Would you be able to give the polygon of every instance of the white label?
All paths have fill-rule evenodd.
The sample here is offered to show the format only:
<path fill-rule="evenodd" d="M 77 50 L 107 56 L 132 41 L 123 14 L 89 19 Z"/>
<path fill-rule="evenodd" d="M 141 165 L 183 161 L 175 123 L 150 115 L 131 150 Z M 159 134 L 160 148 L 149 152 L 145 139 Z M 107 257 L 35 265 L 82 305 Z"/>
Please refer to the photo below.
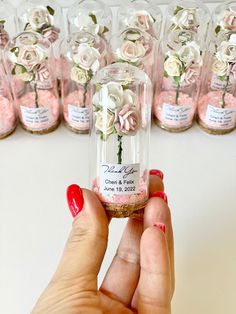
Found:
<path fill-rule="evenodd" d="M 225 88 L 226 84 L 227 84 L 225 80 L 223 81 L 216 75 L 215 74 L 212 76 L 211 85 L 211 89 L 214 90 L 221 90 Z M 228 84 L 227 91 L 230 91 L 232 87 L 232 83 L 230 81 Z"/>
<path fill-rule="evenodd" d="M 36 108 L 30 108 L 22 106 L 21 105 L 21 110 L 23 122 L 28 126 L 32 126 L 37 127 L 37 125 L 40 125 L 48 123 L 50 120 L 50 112 L 49 108 L 44 107 Z"/>
<path fill-rule="evenodd" d="M 140 164 L 101 164 L 100 169 L 100 192 L 105 195 L 111 194 L 120 195 L 130 195 L 135 194 L 139 192 L 139 184 L 140 168 Z"/>
<path fill-rule="evenodd" d="M 172 105 L 164 103 L 163 106 L 163 119 L 168 122 L 179 122 L 181 123 L 190 122 L 191 118 L 191 106 L 182 106 Z"/>
<path fill-rule="evenodd" d="M 80 124 L 86 124 L 90 122 L 89 110 L 88 108 L 84 108 L 77 106 L 68 104 L 68 117 L 69 121 Z"/>
<path fill-rule="evenodd" d="M 221 108 L 217 108 L 211 105 L 208 105 L 206 116 L 206 118 L 208 122 L 209 125 L 216 125 L 219 127 L 230 128 L 235 126 L 236 113 L 236 109 Z"/>

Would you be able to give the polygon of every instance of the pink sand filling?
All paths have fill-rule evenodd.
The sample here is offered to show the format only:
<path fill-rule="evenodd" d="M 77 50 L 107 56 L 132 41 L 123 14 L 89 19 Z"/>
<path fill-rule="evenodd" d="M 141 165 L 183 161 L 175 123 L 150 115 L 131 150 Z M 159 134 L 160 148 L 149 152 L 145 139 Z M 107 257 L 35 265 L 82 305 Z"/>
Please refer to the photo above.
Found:
<path fill-rule="evenodd" d="M 39 108 L 42 109 L 42 108 L 47 109 L 44 114 L 46 118 L 42 119 L 42 115 L 35 113 L 31 113 L 31 108 L 36 110 L 35 97 L 35 93 L 31 92 L 26 94 L 19 99 L 18 109 L 18 113 L 21 121 L 25 126 L 33 130 L 42 130 L 47 129 L 55 125 L 59 118 L 59 102 L 57 98 L 54 94 L 47 90 L 38 90 L 38 100 Z M 26 116 L 24 107 L 30 109 Z"/>
<path fill-rule="evenodd" d="M 68 105 L 74 106 L 75 107 L 82 108 L 81 104 L 83 103 L 83 92 L 82 92 L 78 90 L 71 93 L 67 96 L 63 102 L 63 111 L 64 117 L 67 123 L 72 127 L 79 130 L 88 130 L 89 128 L 88 114 L 87 112 L 83 115 L 81 112 L 78 116 L 75 112 L 73 117 L 73 111 L 72 113 L 71 111 L 69 115 L 69 110 L 71 110 Z M 86 109 L 86 107 L 84 111 L 88 111 Z"/>
<path fill-rule="evenodd" d="M 193 99 L 188 94 L 180 92 L 178 99 L 178 107 L 176 104 L 176 91 L 162 91 L 156 98 L 154 104 L 154 113 L 157 118 L 161 122 L 165 125 L 175 127 L 180 127 L 189 125 L 192 121 L 195 113 L 196 107 Z"/>
<path fill-rule="evenodd" d="M 99 190 L 99 183 L 98 185 L 99 179 L 100 178 L 94 179 L 92 187 L 92 189 L 98 196 L 101 201 L 102 202 L 106 203 L 122 205 L 123 204 L 128 204 L 132 205 L 133 204 L 138 204 L 144 202 L 147 198 L 147 182 L 146 184 L 144 180 L 141 176 L 139 186 L 139 191 L 137 194 L 125 195 L 117 195 L 112 193 L 107 195 L 103 195 Z"/>
<path fill-rule="evenodd" d="M 236 99 L 231 93 L 226 93 L 225 98 L 225 108 L 222 107 L 223 101 L 223 91 L 212 91 L 201 97 L 198 103 L 198 115 L 201 121 L 213 128 L 221 129 L 225 129 L 234 127 L 236 123 Z M 216 108 L 216 112 L 212 112 L 212 107 Z M 217 112 L 218 108 L 220 112 Z M 211 113 L 210 111 L 211 108 Z"/>
<path fill-rule="evenodd" d="M 13 104 L 5 97 L 4 97 L 0 95 L 0 135 L 5 135 L 3 134 L 7 133 L 13 129 L 14 129 L 16 121 L 15 113 Z"/>

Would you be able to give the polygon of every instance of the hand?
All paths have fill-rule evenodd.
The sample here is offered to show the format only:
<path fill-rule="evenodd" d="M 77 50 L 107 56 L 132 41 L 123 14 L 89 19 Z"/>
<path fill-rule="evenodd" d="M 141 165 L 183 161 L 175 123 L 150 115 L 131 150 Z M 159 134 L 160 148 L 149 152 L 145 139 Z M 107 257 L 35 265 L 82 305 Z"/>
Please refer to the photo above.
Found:
<path fill-rule="evenodd" d="M 38 301 L 32 313 L 81 314 L 129 314 L 133 313 L 150 314 L 169 314 L 171 310 L 171 301 L 174 289 L 174 270 L 173 237 L 170 212 L 167 203 L 167 198 L 164 192 L 161 171 L 151 171 L 150 193 L 151 197 L 145 209 L 143 220 L 129 219 L 116 254 L 100 288 L 97 285 L 97 278 L 107 246 L 108 236 L 108 220 L 104 209 L 95 194 L 88 190 L 81 190 L 78 186 L 72 185 L 68 190 L 70 210 L 75 218 L 72 230 L 59 265 L 50 283 Z"/>

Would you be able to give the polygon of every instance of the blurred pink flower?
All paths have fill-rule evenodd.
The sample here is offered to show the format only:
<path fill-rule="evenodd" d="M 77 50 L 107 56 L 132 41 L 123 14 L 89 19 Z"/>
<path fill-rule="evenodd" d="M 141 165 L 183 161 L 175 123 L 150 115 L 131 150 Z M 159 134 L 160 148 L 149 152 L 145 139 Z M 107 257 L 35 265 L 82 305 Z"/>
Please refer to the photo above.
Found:
<path fill-rule="evenodd" d="M 139 111 L 133 106 L 129 104 L 124 105 L 124 106 L 117 110 L 115 123 L 115 127 L 119 135 L 135 135 L 137 132 L 139 128 L 141 123 L 141 119 Z"/>
<path fill-rule="evenodd" d="M 224 21 L 225 27 L 231 30 L 236 31 L 236 13 L 234 12 L 228 12 L 224 18 Z"/>
<path fill-rule="evenodd" d="M 45 81 L 49 79 L 50 77 L 50 73 L 48 68 L 46 64 L 44 63 L 42 63 L 38 69 L 35 74 L 35 77 L 36 81 L 44 82 Z"/>
<path fill-rule="evenodd" d="M 192 66 L 188 68 L 184 76 L 184 80 L 186 84 L 190 85 L 196 83 L 199 77 L 200 73 L 200 67 L 198 66 Z"/>
<path fill-rule="evenodd" d="M 60 29 L 53 26 L 52 26 L 50 27 L 49 27 L 43 30 L 42 33 L 43 37 L 47 39 L 52 43 L 56 41 L 58 38 L 58 34 L 60 33 Z"/>

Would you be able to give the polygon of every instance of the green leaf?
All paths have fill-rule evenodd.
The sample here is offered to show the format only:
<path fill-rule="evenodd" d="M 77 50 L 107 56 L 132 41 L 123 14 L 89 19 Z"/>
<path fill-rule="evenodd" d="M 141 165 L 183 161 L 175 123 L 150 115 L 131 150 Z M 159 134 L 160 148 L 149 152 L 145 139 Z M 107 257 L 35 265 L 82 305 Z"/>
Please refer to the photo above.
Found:
<path fill-rule="evenodd" d="M 175 76 L 174 78 L 174 82 L 175 81 L 177 85 L 179 85 L 181 78 L 180 76 Z"/>
<path fill-rule="evenodd" d="M 109 31 L 109 30 L 105 25 L 104 27 L 103 34 Z"/>
<path fill-rule="evenodd" d="M 174 11 L 174 15 L 175 15 L 179 12 L 183 10 L 183 7 L 177 6 Z"/>
<path fill-rule="evenodd" d="M 19 53 L 19 48 L 17 47 L 13 47 L 10 51 L 15 54 L 16 57 L 18 57 Z"/>
<path fill-rule="evenodd" d="M 221 26 L 219 24 L 215 29 L 215 33 L 218 34 L 221 30 Z"/>
<path fill-rule="evenodd" d="M 11 72 L 12 75 L 16 75 L 15 68 L 16 70 L 16 66 L 15 65 Z"/>
<path fill-rule="evenodd" d="M 94 23 L 95 24 L 97 24 L 97 20 L 96 16 L 92 13 L 89 14 L 89 15 Z"/>
<path fill-rule="evenodd" d="M 0 20 L 0 24 L 5 24 L 6 21 L 4 20 Z"/>
<path fill-rule="evenodd" d="M 48 6 L 46 7 L 49 13 L 49 14 L 53 16 L 55 13 L 55 11 L 52 7 Z"/>
<path fill-rule="evenodd" d="M 219 76 L 219 78 L 222 82 L 226 81 L 227 77 L 226 75 L 222 76 Z"/>
<path fill-rule="evenodd" d="M 164 77 L 167 78 L 170 76 L 168 74 L 165 70 L 164 72 Z"/>

